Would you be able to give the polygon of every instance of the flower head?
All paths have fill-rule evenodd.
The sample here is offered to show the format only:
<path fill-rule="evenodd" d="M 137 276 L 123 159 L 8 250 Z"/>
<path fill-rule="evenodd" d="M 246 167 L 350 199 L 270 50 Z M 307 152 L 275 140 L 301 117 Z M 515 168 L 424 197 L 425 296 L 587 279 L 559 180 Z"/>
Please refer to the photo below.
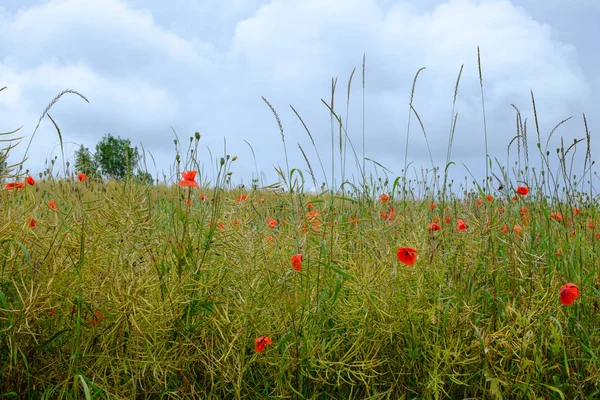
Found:
<path fill-rule="evenodd" d="M 277 220 L 272 218 L 267 218 L 266 221 L 267 224 L 270 229 L 274 229 L 278 224 Z"/>
<path fill-rule="evenodd" d="M 516 191 L 517 191 L 518 194 L 522 196 L 526 196 L 528 194 L 529 190 L 527 186 L 518 186 Z"/>
<path fill-rule="evenodd" d="M 177 183 L 183 187 L 197 187 L 199 186 L 195 179 L 197 172 L 192 170 L 185 172 L 181 172 L 183 179 Z"/>
<path fill-rule="evenodd" d="M 458 219 L 457 222 L 457 230 L 463 231 L 467 229 L 468 227 L 464 220 L 460 219 Z"/>
<path fill-rule="evenodd" d="M 413 248 L 398 248 L 397 251 L 397 256 L 399 261 L 407 265 L 408 266 L 413 266 L 416 260 L 417 254 L 417 250 Z"/>
<path fill-rule="evenodd" d="M 255 343 L 255 352 L 259 353 L 263 352 L 266 345 L 271 345 L 272 341 L 269 337 L 265 336 L 261 336 L 256 339 L 254 343 Z"/>
<path fill-rule="evenodd" d="M 7 183 L 4 187 L 5 189 L 10 191 L 14 189 L 22 189 L 24 188 L 24 184 L 21 182 L 14 182 L 10 183 Z"/>
<path fill-rule="evenodd" d="M 432 222 L 431 224 L 430 222 L 429 229 L 431 231 L 437 231 L 441 229 L 441 227 L 438 223 Z"/>
<path fill-rule="evenodd" d="M 302 266 L 303 256 L 302 254 L 296 254 L 291 257 L 291 262 L 292 266 L 295 271 L 300 271 Z"/>
<path fill-rule="evenodd" d="M 35 184 L 35 180 L 31 176 L 27 176 L 25 179 L 25 182 L 30 185 L 33 186 Z"/>
<path fill-rule="evenodd" d="M 381 194 L 380 197 L 380 201 L 383 203 L 385 203 L 389 201 L 389 195 L 385 194 Z"/>
<path fill-rule="evenodd" d="M 30 217 L 28 219 L 28 225 L 31 229 L 35 229 L 36 227 L 36 220 L 34 218 Z"/>
<path fill-rule="evenodd" d="M 50 200 L 48 203 L 49 208 L 55 211 L 57 210 L 57 206 L 54 200 Z"/>
<path fill-rule="evenodd" d="M 82 173 L 79 173 L 77 176 L 79 181 L 82 182 L 83 182 L 89 179 L 89 178 L 86 174 Z"/>
<path fill-rule="evenodd" d="M 560 292 L 560 300 L 563 305 L 567 306 L 573 303 L 579 296 L 579 288 L 575 284 L 571 283 L 567 283 L 561 287 Z"/>

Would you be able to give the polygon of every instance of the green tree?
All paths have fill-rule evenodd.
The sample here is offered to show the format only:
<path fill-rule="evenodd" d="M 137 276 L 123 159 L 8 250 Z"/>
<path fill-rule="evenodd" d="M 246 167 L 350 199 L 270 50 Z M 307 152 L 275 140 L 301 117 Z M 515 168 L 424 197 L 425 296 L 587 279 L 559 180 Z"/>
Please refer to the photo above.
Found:
<path fill-rule="evenodd" d="M 83 173 L 89 176 L 98 176 L 98 166 L 93 156 L 88 149 L 81 145 L 79 149 L 75 152 L 75 160 L 74 167 L 76 173 Z"/>
<path fill-rule="evenodd" d="M 132 175 L 140 159 L 140 156 L 137 147 L 131 147 L 130 139 L 123 139 L 119 137 L 115 138 L 110 134 L 103 136 L 103 140 L 96 145 L 96 151 L 94 155 L 94 159 L 101 170 L 103 175 L 116 179 L 124 179 L 127 175 Z"/>

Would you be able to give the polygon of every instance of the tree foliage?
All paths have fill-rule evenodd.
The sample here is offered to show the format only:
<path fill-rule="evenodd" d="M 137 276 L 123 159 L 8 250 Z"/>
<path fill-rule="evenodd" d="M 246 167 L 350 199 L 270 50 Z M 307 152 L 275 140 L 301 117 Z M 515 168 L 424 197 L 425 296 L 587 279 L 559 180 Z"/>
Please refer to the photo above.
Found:
<path fill-rule="evenodd" d="M 103 138 L 96 146 L 94 157 L 96 163 L 100 168 L 102 175 L 115 179 L 123 179 L 127 176 L 132 175 L 137 168 L 140 157 L 137 147 L 132 147 L 129 139 L 123 139 L 119 137 L 114 138 L 111 134 L 107 134 Z"/>
<path fill-rule="evenodd" d="M 98 166 L 93 155 L 90 153 L 89 149 L 81 145 L 79 149 L 75 152 L 75 160 L 74 167 L 76 173 L 82 173 L 92 177 L 98 176 Z"/>

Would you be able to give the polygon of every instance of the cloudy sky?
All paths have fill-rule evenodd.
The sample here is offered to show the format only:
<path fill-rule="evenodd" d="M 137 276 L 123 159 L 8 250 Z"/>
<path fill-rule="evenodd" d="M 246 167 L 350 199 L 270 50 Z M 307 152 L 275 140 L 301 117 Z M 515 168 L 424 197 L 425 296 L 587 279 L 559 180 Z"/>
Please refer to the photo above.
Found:
<path fill-rule="evenodd" d="M 348 134 L 360 156 L 362 152 L 362 57 L 366 55 L 365 98 L 365 155 L 399 175 L 403 169 L 411 84 L 418 68 L 425 67 L 418 81 L 413 105 L 424 123 L 435 165 L 444 167 L 455 83 L 461 64 L 465 64 L 457 101 L 458 120 L 452 157 L 457 164 L 453 169 L 457 177 L 468 175 L 461 162 L 478 175 L 484 166 L 483 122 L 477 65 L 477 45 L 481 49 L 489 146 L 491 153 L 505 163 L 507 145 L 516 132 L 514 104 L 533 122 L 530 89 L 535 93 L 543 140 L 558 121 L 573 116 L 557 133 L 550 147 L 554 151 L 562 134 L 567 142 L 585 135 L 581 114 L 586 113 L 592 136 L 592 153 L 600 150 L 594 135 L 600 124 L 600 55 L 598 51 L 600 4 L 597 0 L 512 0 L 215 0 L 166 2 L 159 0 L 3 0 L 0 4 L 0 87 L 8 87 L 0 93 L 0 132 L 21 127 L 26 139 L 12 155 L 14 160 L 21 156 L 40 116 L 49 101 L 63 89 L 72 88 L 87 96 L 89 104 L 72 95 L 66 96 L 49 112 L 62 129 L 68 160 L 80 143 L 91 149 L 107 132 L 142 144 L 155 157 L 157 169 L 149 162 L 150 173 L 170 177 L 175 155 L 173 128 L 184 141 L 197 130 L 202 134 L 199 158 L 209 179 L 213 177 L 208 147 L 214 156 L 222 155 L 225 137 L 228 154 L 239 156 L 233 167 L 235 183 L 248 183 L 255 168 L 248 142 L 254 147 L 258 169 L 265 173 L 265 184 L 277 181 L 274 166 L 286 164 L 279 129 L 261 95 L 268 99 L 281 116 L 291 168 L 307 169 L 297 144 L 302 145 L 320 183 L 324 180 L 311 140 L 289 106 L 293 105 L 310 129 L 329 175 L 331 167 L 330 115 L 321 100 L 331 98 L 331 78 L 338 77 L 336 108 L 347 124 Z M 49 119 L 43 119 L 25 166 L 35 173 L 42 171 L 46 160 L 61 154 L 57 136 Z M 422 131 L 413 117 L 410 133 L 408 162 L 418 168 L 431 165 Z M 349 115 L 345 116 L 348 79 L 354 67 L 358 70 L 351 85 Z M 528 123 L 531 153 L 535 152 L 534 125 Z M 350 157 L 348 173 L 357 173 Z"/>

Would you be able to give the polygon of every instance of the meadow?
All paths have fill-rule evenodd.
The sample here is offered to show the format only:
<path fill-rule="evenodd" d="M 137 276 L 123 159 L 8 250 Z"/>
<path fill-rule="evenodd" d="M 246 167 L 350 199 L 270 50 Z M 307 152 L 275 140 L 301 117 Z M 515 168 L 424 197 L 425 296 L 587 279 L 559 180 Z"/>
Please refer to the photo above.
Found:
<path fill-rule="evenodd" d="M 302 170 L 281 167 L 279 186 L 237 188 L 231 184 L 229 169 L 236 158 L 225 155 L 217 160 L 214 178 L 206 179 L 195 156 L 200 137 L 190 137 L 188 150 L 178 155 L 171 184 L 144 185 L 131 180 L 119 181 L 87 179 L 74 173 L 5 179 L 0 195 L 0 399 L 8 398 L 200 398 L 439 399 L 595 398 L 600 394 L 599 271 L 596 253 L 600 237 L 598 214 L 592 184 L 591 157 L 585 159 L 590 188 L 568 175 L 571 147 L 559 151 L 555 170 L 543 146 L 538 146 L 542 165 L 538 173 L 529 167 L 521 146 L 515 175 L 500 166 L 501 177 L 487 179 L 464 193 L 451 189 L 445 173 L 418 180 L 401 176 L 392 181 L 364 173 L 360 182 L 317 192 L 305 190 Z M 332 129 L 332 153 L 345 154 L 342 130 Z M 518 132 L 511 143 L 526 146 L 525 132 Z M 285 135 L 274 108 L 268 103 L 280 128 L 285 149 Z M 331 102 L 332 121 L 343 125 Z"/>

